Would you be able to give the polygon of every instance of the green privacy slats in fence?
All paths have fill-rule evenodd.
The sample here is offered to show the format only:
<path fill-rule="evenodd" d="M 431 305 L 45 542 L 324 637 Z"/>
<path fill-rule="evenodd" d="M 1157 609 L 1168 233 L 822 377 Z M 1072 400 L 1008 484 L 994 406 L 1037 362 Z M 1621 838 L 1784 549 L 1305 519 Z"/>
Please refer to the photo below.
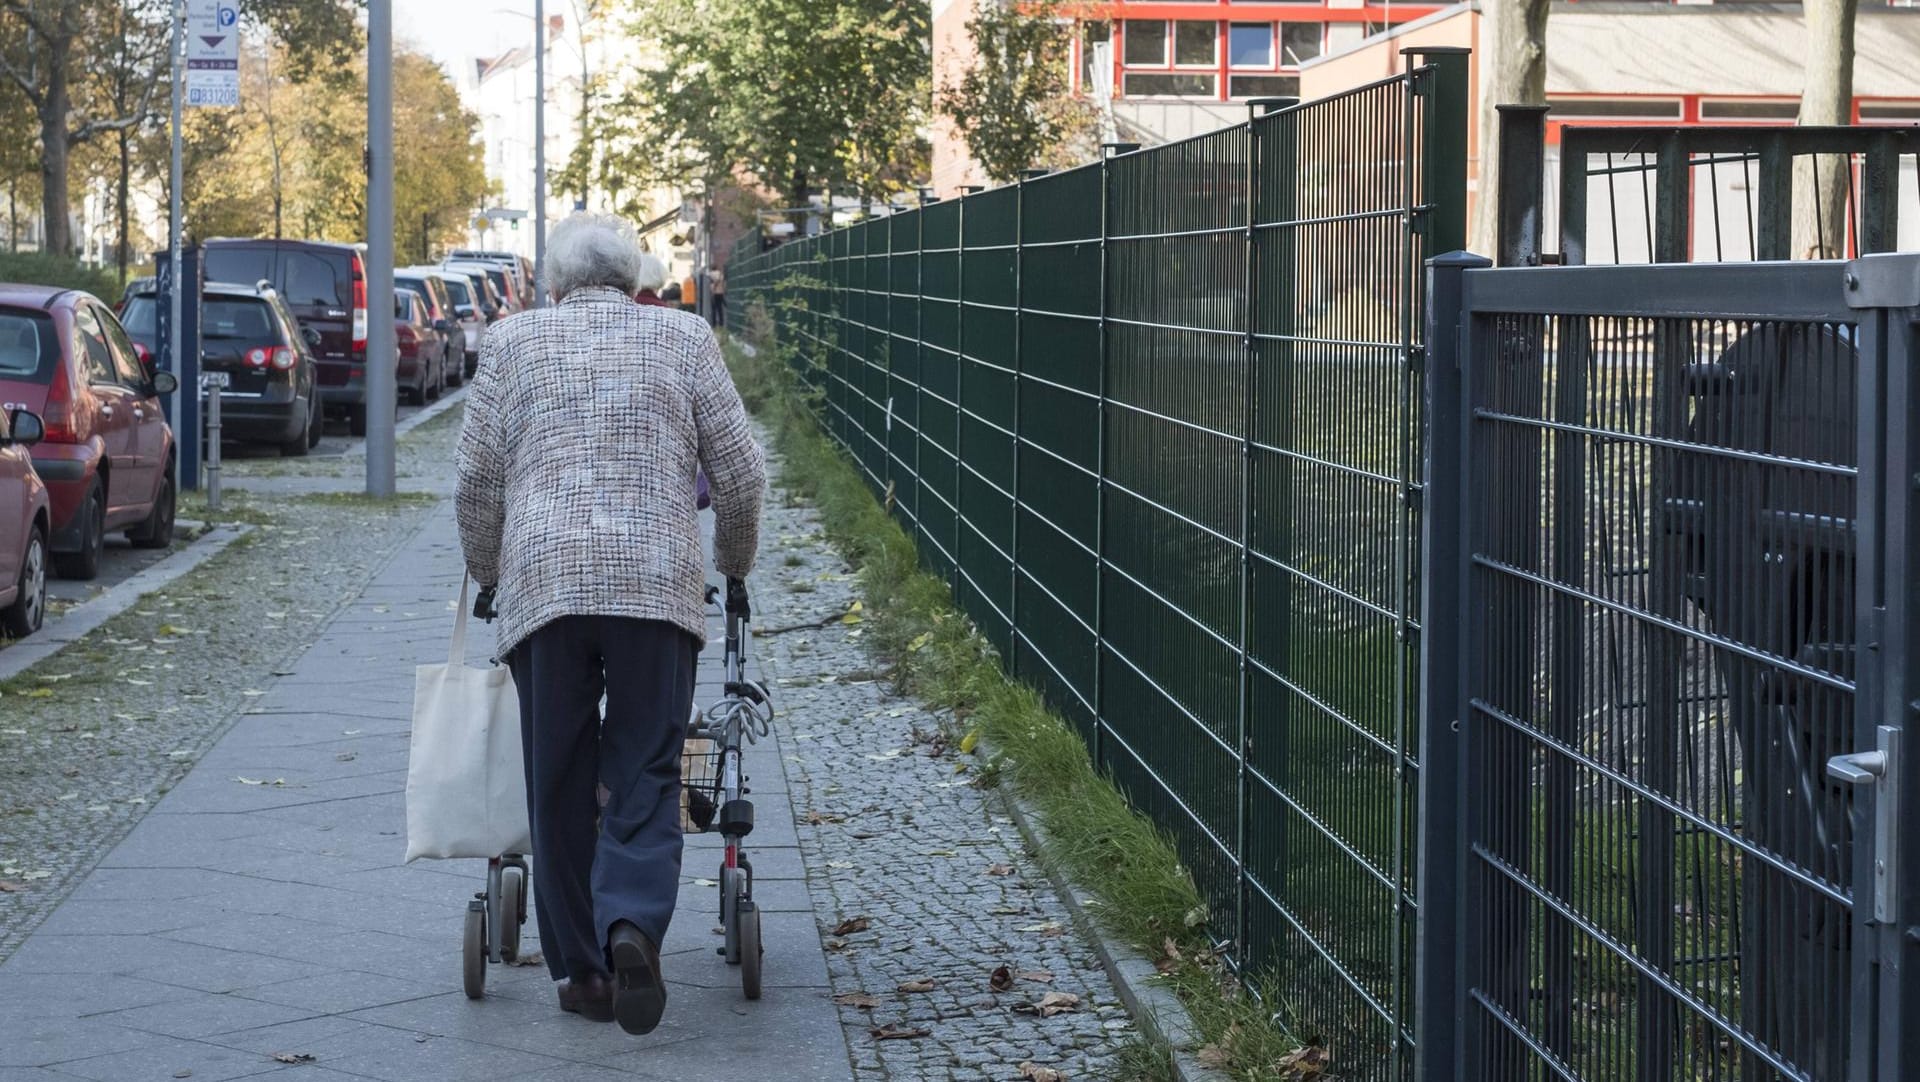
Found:
<path fill-rule="evenodd" d="M 1287 106 L 1221 131 L 733 257 L 736 325 L 762 305 L 816 396 L 818 413 L 1014 673 L 1035 685 L 1078 728 L 1101 765 L 1174 840 L 1210 904 L 1209 927 L 1225 956 L 1245 971 L 1275 975 L 1288 1012 L 1330 1043 L 1345 1078 L 1402 1079 L 1410 1067 L 1416 757 L 1420 267 L 1425 254 L 1464 245 L 1465 55 L 1441 51 L 1414 57 L 1405 75 L 1322 101 Z"/>

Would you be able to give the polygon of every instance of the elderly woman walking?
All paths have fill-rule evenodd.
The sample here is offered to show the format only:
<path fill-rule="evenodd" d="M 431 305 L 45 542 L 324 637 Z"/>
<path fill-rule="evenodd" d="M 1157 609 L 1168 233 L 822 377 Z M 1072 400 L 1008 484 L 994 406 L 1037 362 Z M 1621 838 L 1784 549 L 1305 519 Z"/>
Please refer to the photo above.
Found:
<path fill-rule="evenodd" d="M 754 563 L 765 466 L 712 332 L 697 316 L 635 303 L 643 257 L 631 225 L 611 216 L 576 215 L 554 227 L 545 268 L 555 304 L 494 325 L 484 338 L 457 455 L 457 517 L 469 575 L 484 586 L 498 586 L 498 647 L 510 666 L 520 699 L 540 937 L 562 1008 L 642 1034 L 657 1026 L 667 998 L 658 955 L 677 897 L 682 848 L 679 818 L 680 755 L 692 703 L 695 658 L 704 637 L 704 559 L 695 502 L 697 470 L 710 480 L 715 517 L 715 565 L 724 576 L 744 578 Z"/>

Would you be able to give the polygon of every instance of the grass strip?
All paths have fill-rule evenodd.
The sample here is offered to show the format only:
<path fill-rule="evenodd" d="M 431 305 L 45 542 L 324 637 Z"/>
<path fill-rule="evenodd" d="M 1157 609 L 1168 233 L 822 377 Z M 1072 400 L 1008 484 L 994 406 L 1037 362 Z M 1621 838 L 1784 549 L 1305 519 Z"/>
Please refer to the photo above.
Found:
<path fill-rule="evenodd" d="M 1203 1042 L 1199 1061 L 1243 1082 L 1322 1077 L 1319 1049 L 1304 1049 L 1270 1009 L 1280 1001 L 1271 993 L 1252 997 L 1209 948 L 1206 905 L 1168 836 L 1130 806 L 1119 788 L 1094 767 L 1082 738 L 1031 688 L 1007 677 L 994 650 L 955 605 L 948 584 L 922 570 L 914 543 L 813 418 L 804 384 L 794 376 L 793 353 L 770 334 L 771 322 L 762 309 L 748 314 L 756 351 L 727 350 L 735 381 L 750 410 L 766 425 L 785 464 L 781 483 L 817 507 L 827 539 L 857 568 L 861 578 L 868 642 L 894 664 L 890 674 L 899 692 L 951 711 L 963 729 L 955 741 L 968 749 L 967 732 L 984 739 L 996 754 L 980 773 L 984 784 L 1007 782 L 1038 812 L 1051 858 L 1093 896 L 1093 909 L 1110 932 L 1151 958 L 1186 1007 Z M 1168 1050 L 1141 1041 L 1127 1051 L 1128 1078 L 1157 1081 L 1174 1077 Z"/>

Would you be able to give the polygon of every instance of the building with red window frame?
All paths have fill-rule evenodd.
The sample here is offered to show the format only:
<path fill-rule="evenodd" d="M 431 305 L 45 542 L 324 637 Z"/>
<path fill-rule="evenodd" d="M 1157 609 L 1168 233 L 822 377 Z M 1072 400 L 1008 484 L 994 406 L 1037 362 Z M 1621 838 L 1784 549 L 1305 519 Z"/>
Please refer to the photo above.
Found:
<path fill-rule="evenodd" d="M 1477 46 L 1481 36 L 1480 3 L 1441 5 L 1338 0 L 1291 4 L 1221 0 L 1111 0 L 1094 4 L 1072 47 L 1073 86 L 1102 108 L 1112 137 L 1148 143 L 1177 139 L 1245 119 L 1246 98 L 1268 96 L 1324 97 L 1395 73 L 1408 46 Z M 1803 21 L 1798 4 L 1733 1 L 1668 3 L 1659 0 L 1575 0 L 1555 4 L 1548 22 L 1549 143 L 1565 121 L 1619 124 L 1791 124 L 1797 112 L 1804 53 Z M 1913 0 L 1863 0 L 1856 25 L 1855 119 L 1864 124 L 1920 124 L 1920 9 Z M 964 70 L 971 54 L 964 27 L 975 0 L 935 0 L 935 82 Z M 981 179 L 958 138 L 936 123 L 932 182 L 942 196 Z M 1920 228 L 1920 181 L 1903 175 L 1903 232 Z M 1476 173 L 1479 108 L 1469 142 Z"/>

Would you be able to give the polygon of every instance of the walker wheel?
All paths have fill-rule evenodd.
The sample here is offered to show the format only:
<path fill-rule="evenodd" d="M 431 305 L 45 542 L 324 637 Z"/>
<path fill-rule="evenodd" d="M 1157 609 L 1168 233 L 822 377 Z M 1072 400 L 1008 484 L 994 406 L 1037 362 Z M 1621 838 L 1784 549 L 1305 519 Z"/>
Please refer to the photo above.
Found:
<path fill-rule="evenodd" d="M 760 1000 L 762 992 L 762 949 L 760 912 L 750 897 L 739 900 L 736 915 L 739 928 L 740 959 L 743 990 L 746 998 L 750 1000 Z"/>
<path fill-rule="evenodd" d="M 477 899 L 469 904 L 466 916 L 463 940 L 463 988 L 468 998 L 477 1000 L 483 998 L 486 975 L 487 948 L 486 939 L 486 903 Z"/>
<path fill-rule="evenodd" d="M 525 879 L 523 870 L 510 865 L 502 869 L 501 882 L 501 896 L 497 901 L 496 918 L 499 922 L 502 960 L 511 963 L 517 959 L 521 933 L 521 924 L 524 919 Z"/>

